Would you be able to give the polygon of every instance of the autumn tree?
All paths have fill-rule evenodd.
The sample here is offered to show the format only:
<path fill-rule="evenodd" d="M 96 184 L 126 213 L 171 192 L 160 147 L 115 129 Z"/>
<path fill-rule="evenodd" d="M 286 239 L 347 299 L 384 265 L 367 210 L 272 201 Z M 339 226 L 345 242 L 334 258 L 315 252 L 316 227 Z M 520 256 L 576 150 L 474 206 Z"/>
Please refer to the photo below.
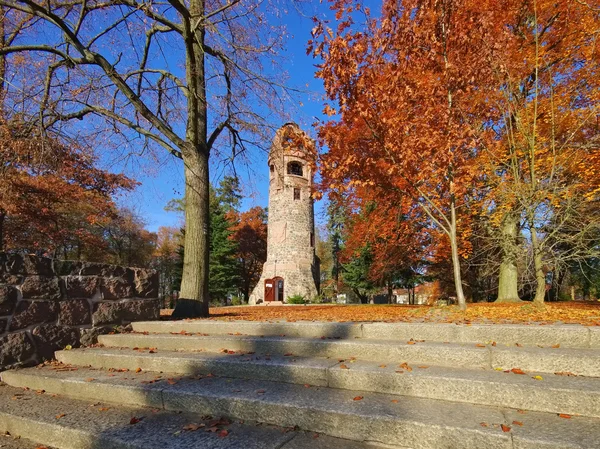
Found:
<path fill-rule="evenodd" d="M 109 260 L 112 264 L 127 266 L 148 267 L 151 263 L 153 255 L 156 249 L 156 243 L 157 235 L 144 229 L 146 224 L 142 218 L 134 211 L 128 208 L 120 208 L 116 216 L 105 225 L 102 229 L 108 248 Z"/>
<path fill-rule="evenodd" d="M 237 250 L 236 257 L 239 263 L 239 275 L 240 281 L 239 286 L 244 298 L 244 302 L 248 302 L 250 293 L 259 280 L 265 262 L 267 257 L 267 213 L 265 209 L 261 207 L 253 207 L 247 211 L 239 213 L 232 229 L 233 232 L 230 237 L 234 241 L 237 246 Z"/>
<path fill-rule="evenodd" d="M 178 266 L 182 263 L 182 258 L 180 259 L 179 249 L 182 243 L 182 236 L 179 228 L 162 226 L 157 230 L 156 245 L 152 260 L 152 267 L 156 269 L 159 274 L 160 280 L 160 295 L 163 297 L 170 297 L 174 290 L 179 290 L 180 280 L 178 284 Z"/>
<path fill-rule="evenodd" d="M 34 134 L 29 126 L 3 122 L 0 127 L 0 250 L 26 250 L 37 253 L 46 253 L 57 256 L 79 255 L 83 247 L 103 246 L 104 240 L 93 228 L 112 221 L 117 214 L 113 196 L 119 192 L 134 189 L 136 182 L 122 175 L 116 174 L 97 168 L 95 159 L 80 149 L 66 146 L 54 139 Z"/>
<path fill-rule="evenodd" d="M 498 223 L 504 256 L 501 268 L 498 301 L 518 300 L 517 274 L 518 242 L 522 230 L 531 250 L 536 287 L 534 299 L 535 304 L 542 304 L 546 295 L 547 273 L 551 271 L 558 277 L 575 261 L 587 259 L 597 254 L 594 242 L 600 229 L 598 205 L 600 130 L 597 123 L 600 110 L 600 55 L 596 43 L 600 22 L 597 9 L 585 2 L 573 1 L 556 2 L 541 0 L 519 1 L 502 1 L 502 22 L 505 28 L 492 40 L 484 41 L 482 47 L 496 55 L 490 62 L 501 97 L 497 101 L 495 125 L 487 135 L 485 159 L 489 161 L 489 181 L 493 186 L 489 201 L 492 219 Z"/>
<path fill-rule="evenodd" d="M 431 249 L 427 218 L 420 208 L 415 206 L 409 195 L 399 196 L 395 193 L 389 195 L 375 187 L 369 188 L 358 187 L 347 193 L 346 207 L 348 208 L 344 236 L 345 254 L 360 254 L 363 247 L 367 245 L 372 258 L 367 276 L 373 284 L 387 290 L 388 301 L 391 302 L 394 288 L 414 289 L 424 273 Z"/>
<path fill-rule="evenodd" d="M 289 92 L 283 85 L 282 71 L 273 67 L 286 34 L 274 21 L 282 5 L 274 2 L 203 0 L 171 0 L 167 2 L 127 0 L 92 1 L 87 0 L 44 2 L 33 0 L 0 0 L 0 6 L 6 11 L 28 15 L 37 19 L 35 28 L 24 29 L 12 45 L 0 48 L 0 55 L 34 54 L 38 65 L 47 70 L 33 101 L 40 108 L 30 117 L 37 119 L 38 129 L 54 129 L 66 137 L 105 124 L 110 140 L 136 155 L 158 157 L 156 151 L 161 150 L 183 161 L 185 181 L 185 204 L 186 234 L 181 299 L 175 316 L 208 316 L 209 260 L 209 155 L 218 156 L 228 160 L 239 155 L 251 144 L 260 144 L 270 131 L 268 119 L 281 110 Z M 87 128 L 75 127 L 73 119 L 86 120 Z M 45 38 L 37 40 L 37 32 Z"/>
<path fill-rule="evenodd" d="M 466 192 L 476 182 L 479 174 L 473 165 L 478 141 L 478 129 L 485 120 L 489 104 L 475 99 L 487 98 L 491 68 L 482 63 L 481 40 L 494 33 L 490 23 L 496 17 L 477 4 L 466 0 L 396 1 L 384 1 L 380 18 L 376 19 L 358 1 L 337 1 L 331 7 L 336 11 L 337 27 L 329 28 L 323 23 L 318 23 L 313 31 L 315 38 L 309 45 L 309 50 L 323 61 L 317 76 L 322 79 L 328 96 L 335 106 L 326 106 L 325 112 L 331 115 L 339 114 L 339 120 L 327 122 L 319 128 L 320 141 L 329 149 L 322 159 L 325 182 L 331 190 L 352 188 L 356 186 L 373 187 L 401 197 L 408 194 L 450 242 L 456 296 L 462 309 L 465 305 L 460 266 L 461 250 L 458 245 L 460 215 Z"/>

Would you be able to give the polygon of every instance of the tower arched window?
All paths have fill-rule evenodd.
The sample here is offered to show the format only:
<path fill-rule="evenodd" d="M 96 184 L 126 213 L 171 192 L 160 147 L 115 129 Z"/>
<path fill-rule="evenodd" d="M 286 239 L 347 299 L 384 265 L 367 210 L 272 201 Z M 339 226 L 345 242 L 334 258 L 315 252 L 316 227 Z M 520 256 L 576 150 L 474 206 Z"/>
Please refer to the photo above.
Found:
<path fill-rule="evenodd" d="M 293 161 L 288 163 L 287 169 L 287 173 L 293 175 L 299 176 L 303 176 L 303 168 L 301 163 L 299 162 Z"/>

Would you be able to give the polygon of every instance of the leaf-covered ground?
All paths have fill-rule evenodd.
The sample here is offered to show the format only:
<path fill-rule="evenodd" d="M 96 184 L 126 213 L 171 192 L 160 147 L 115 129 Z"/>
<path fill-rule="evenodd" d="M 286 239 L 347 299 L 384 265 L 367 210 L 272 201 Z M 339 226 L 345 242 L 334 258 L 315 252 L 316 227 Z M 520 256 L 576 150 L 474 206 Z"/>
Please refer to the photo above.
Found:
<path fill-rule="evenodd" d="M 302 320 L 344 322 L 354 321 L 409 322 L 514 323 L 576 323 L 593 326 L 600 326 L 600 303 L 562 302 L 564 303 L 550 303 L 541 309 L 534 307 L 531 303 L 515 304 L 495 304 L 489 303 L 469 304 L 466 312 L 461 312 L 456 306 L 444 307 L 394 305 L 318 305 L 296 306 L 250 306 L 210 308 L 211 319 L 220 320 L 278 321 L 285 320 L 294 322 Z M 163 316 L 170 316 L 171 310 L 163 310 Z"/>

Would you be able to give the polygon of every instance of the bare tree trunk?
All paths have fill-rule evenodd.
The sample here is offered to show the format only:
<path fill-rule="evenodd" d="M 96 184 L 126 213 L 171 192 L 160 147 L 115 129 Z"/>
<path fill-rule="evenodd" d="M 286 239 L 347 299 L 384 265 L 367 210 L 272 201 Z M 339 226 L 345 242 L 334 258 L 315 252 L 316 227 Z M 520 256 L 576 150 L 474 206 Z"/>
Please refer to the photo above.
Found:
<path fill-rule="evenodd" d="M 537 305 L 543 305 L 546 291 L 546 283 L 545 274 L 543 268 L 543 262 L 539 239 L 535 227 L 532 225 L 530 230 L 531 236 L 534 259 L 534 263 L 536 282 L 536 293 L 533 302 Z"/>
<path fill-rule="evenodd" d="M 183 271 L 180 298 L 177 305 L 180 310 L 174 316 L 178 317 L 182 307 L 186 309 L 191 308 L 185 315 L 200 316 L 207 317 L 209 312 L 209 294 L 208 287 L 209 265 L 209 235 L 208 231 L 209 213 L 208 203 L 209 199 L 209 184 L 208 159 L 196 154 L 194 158 L 184 159 L 186 184 L 185 195 L 186 206 L 185 211 L 186 228 L 185 233 Z M 185 307 L 186 300 L 192 300 L 196 304 L 189 304 Z"/>
<path fill-rule="evenodd" d="M 504 218 L 501 231 L 502 237 L 502 261 L 500 267 L 498 286 L 498 295 L 495 302 L 502 303 L 512 303 L 521 301 L 518 295 L 518 274 L 516 260 L 518 250 L 516 241 L 518 230 L 518 217 L 514 213 L 509 213 Z"/>
<path fill-rule="evenodd" d="M 451 200 L 451 216 L 450 231 L 449 235 L 450 239 L 452 260 L 454 280 L 458 304 L 461 310 L 466 310 L 466 301 L 463 290 L 459 255 L 458 253 L 457 230 L 455 201 L 453 197 Z"/>
<path fill-rule="evenodd" d="M 209 317 L 209 164 L 209 149 L 207 141 L 207 118 L 204 35 L 206 30 L 201 26 L 194 30 L 192 23 L 185 21 L 186 60 L 186 80 L 189 92 L 187 108 L 188 112 L 186 131 L 186 147 L 182 149 L 185 178 L 185 228 L 184 258 L 180 298 L 172 315 L 173 318 L 201 317 Z M 189 10 L 191 17 L 203 17 L 205 10 L 205 0 L 191 0 Z"/>

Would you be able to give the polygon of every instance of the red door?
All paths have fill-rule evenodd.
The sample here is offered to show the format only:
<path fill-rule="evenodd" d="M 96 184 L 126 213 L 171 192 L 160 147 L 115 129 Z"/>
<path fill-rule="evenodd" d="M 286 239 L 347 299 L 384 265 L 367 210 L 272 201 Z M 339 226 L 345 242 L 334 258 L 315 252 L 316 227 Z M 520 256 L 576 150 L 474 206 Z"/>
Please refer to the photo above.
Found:
<path fill-rule="evenodd" d="M 270 301 L 274 301 L 275 291 L 275 287 L 273 279 L 265 279 L 264 284 L 264 296 L 265 302 Z"/>

